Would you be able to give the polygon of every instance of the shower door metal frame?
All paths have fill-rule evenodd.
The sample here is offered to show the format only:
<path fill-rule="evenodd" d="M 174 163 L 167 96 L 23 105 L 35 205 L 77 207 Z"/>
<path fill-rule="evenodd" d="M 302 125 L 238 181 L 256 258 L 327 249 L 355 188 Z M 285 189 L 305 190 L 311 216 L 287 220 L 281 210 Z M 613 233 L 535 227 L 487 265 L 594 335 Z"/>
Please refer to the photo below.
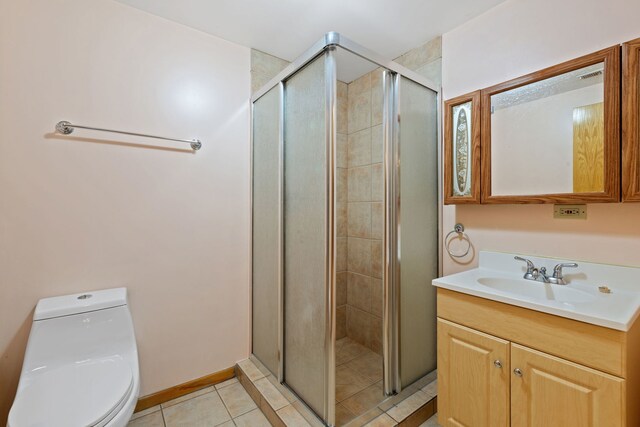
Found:
<path fill-rule="evenodd" d="M 278 317 L 278 372 L 274 373 L 281 384 L 285 384 L 284 367 L 284 248 L 282 235 L 284 230 L 283 208 L 284 198 L 284 112 L 285 81 L 319 56 L 325 54 L 326 104 L 327 166 L 327 227 L 327 284 L 325 291 L 327 306 L 327 322 L 325 335 L 326 379 L 324 414 L 317 414 L 329 425 L 335 425 L 335 389 L 336 289 L 336 273 L 335 269 L 337 232 L 335 225 L 336 209 L 335 203 L 336 151 L 336 119 L 337 79 L 335 59 L 332 54 L 336 47 L 344 49 L 384 69 L 383 79 L 384 95 L 383 117 L 385 181 L 385 232 L 384 258 L 383 355 L 384 391 L 387 396 L 401 391 L 399 364 L 399 297 L 398 293 L 400 264 L 399 241 L 401 226 L 398 218 L 400 210 L 399 191 L 399 123 L 400 119 L 399 102 L 400 78 L 404 77 L 431 90 L 436 93 L 438 178 L 438 275 L 442 274 L 442 144 L 442 105 L 441 88 L 431 80 L 392 61 L 386 60 L 374 52 L 334 32 L 329 32 L 251 96 L 250 187 L 250 265 L 253 266 L 253 112 L 255 102 L 275 86 L 279 86 L 279 225 L 280 229 L 279 246 Z M 250 295 L 253 296 L 253 282 L 251 273 Z M 249 305 L 253 314 L 253 297 Z M 253 339 L 249 340 L 253 355 Z"/>

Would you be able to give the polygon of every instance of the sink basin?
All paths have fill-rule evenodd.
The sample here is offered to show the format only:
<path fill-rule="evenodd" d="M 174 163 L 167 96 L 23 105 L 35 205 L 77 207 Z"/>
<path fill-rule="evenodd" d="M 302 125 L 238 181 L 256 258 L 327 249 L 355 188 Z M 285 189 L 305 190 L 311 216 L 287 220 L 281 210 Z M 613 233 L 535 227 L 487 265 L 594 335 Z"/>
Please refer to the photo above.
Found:
<path fill-rule="evenodd" d="M 519 280 L 491 277 L 481 277 L 476 280 L 480 285 L 491 288 L 498 291 L 539 300 L 550 301 L 556 301 L 562 303 L 567 303 L 574 304 L 591 302 L 595 300 L 595 296 L 586 292 L 573 288 L 569 288 L 565 286 L 527 280 Z"/>
<path fill-rule="evenodd" d="M 601 264 L 589 262 L 578 261 L 579 267 L 565 272 L 566 285 L 548 284 L 522 278 L 527 268 L 520 262 L 515 261 L 513 254 L 484 251 L 479 251 L 479 267 L 435 279 L 431 283 L 439 288 L 542 312 L 622 331 L 628 331 L 635 320 L 640 314 L 640 268 Z M 549 272 L 558 263 L 574 262 L 568 260 L 526 255 L 537 267 L 546 267 Z"/>

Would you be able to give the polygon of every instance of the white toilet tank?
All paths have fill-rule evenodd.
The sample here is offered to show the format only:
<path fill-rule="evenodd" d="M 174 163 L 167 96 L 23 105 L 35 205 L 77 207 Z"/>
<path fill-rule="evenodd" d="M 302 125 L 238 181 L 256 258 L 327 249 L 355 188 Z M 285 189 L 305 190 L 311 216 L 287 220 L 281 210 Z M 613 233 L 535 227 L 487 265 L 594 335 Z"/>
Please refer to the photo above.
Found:
<path fill-rule="evenodd" d="M 35 311 L 16 397 L 9 415 L 9 427 L 61 426 L 70 427 L 120 427 L 127 425 L 137 401 L 139 390 L 139 373 L 137 349 L 131 316 L 127 303 L 127 288 L 111 289 L 44 299 L 39 301 Z"/>

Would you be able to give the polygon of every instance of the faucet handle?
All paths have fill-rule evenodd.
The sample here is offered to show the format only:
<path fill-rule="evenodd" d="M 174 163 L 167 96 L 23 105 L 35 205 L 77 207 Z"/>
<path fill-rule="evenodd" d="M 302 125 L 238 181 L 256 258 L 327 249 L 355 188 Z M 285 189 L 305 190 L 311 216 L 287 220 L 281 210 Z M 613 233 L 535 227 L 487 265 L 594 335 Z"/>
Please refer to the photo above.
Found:
<path fill-rule="evenodd" d="M 535 268 L 535 267 L 534 263 L 530 260 L 519 256 L 515 256 L 514 259 L 516 260 L 523 261 L 527 263 L 527 274 L 531 274 L 534 272 Z"/>
<path fill-rule="evenodd" d="M 557 279 L 561 279 L 564 277 L 563 276 L 562 272 L 563 268 L 574 268 L 578 267 L 578 263 L 559 263 L 561 264 L 557 264 L 554 268 L 553 277 Z"/>

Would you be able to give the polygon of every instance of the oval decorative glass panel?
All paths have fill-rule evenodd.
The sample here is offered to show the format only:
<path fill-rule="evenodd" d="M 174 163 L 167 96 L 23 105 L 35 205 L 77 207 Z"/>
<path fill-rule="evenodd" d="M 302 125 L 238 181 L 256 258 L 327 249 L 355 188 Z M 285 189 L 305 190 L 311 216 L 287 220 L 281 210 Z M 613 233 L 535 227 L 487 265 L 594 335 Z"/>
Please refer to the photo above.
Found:
<path fill-rule="evenodd" d="M 466 196 L 470 195 L 471 189 L 471 125 L 471 101 L 453 107 L 453 148 L 452 152 L 453 156 L 453 192 L 454 196 Z"/>

